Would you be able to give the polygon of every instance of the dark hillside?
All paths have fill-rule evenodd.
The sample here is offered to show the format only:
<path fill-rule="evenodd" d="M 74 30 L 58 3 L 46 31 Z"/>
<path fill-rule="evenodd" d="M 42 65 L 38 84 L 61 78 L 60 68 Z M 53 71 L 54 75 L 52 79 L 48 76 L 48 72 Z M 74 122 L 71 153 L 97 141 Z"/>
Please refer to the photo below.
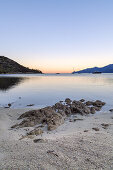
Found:
<path fill-rule="evenodd" d="M 39 70 L 30 69 L 21 65 L 14 61 L 4 56 L 0 56 L 0 71 L 1 75 L 3 73 L 8 73 L 12 74 L 19 73 L 43 73 Z"/>

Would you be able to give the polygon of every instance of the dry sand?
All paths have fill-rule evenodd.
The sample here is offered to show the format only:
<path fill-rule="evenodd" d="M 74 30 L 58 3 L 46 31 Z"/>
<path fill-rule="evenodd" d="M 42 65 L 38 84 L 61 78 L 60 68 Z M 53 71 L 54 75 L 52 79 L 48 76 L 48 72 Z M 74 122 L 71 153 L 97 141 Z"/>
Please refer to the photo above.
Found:
<path fill-rule="evenodd" d="M 69 122 L 68 120 L 61 126 L 56 130 L 49 133 L 45 133 L 41 136 L 36 136 L 32 139 L 27 139 L 19 140 L 26 132 L 30 128 L 19 129 L 21 130 L 10 129 L 11 126 L 18 122 L 17 119 L 20 114 L 24 113 L 27 109 L 8 109 L 0 108 L 0 170 L 43 170 L 92 170 L 97 169 L 102 170 L 104 169 L 109 170 L 113 170 L 113 112 L 103 113 L 99 113 L 94 115 L 84 116 L 78 116 L 76 117 L 84 119 L 73 122 Z M 42 142 L 34 143 L 33 140 L 40 138 L 45 139 Z M 102 128 L 102 123 L 110 124 L 107 129 Z M 99 132 L 94 130 L 91 128 L 99 128 Z M 83 131 L 88 130 L 87 133 Z"/>

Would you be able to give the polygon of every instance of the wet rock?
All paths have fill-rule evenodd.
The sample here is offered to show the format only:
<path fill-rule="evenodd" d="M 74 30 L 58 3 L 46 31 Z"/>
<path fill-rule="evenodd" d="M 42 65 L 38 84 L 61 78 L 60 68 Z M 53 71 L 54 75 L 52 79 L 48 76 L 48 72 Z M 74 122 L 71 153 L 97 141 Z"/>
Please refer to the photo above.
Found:
<path fill-rule="evenodd" d="M 72 114 L 71 109 L 69 107 L 65 107 L 64 110 L 65 114 L 68 116 Z"/>
<path fill-rule="evenodd" d="M 49 131 L 54 130 L 60 126 L 60 125 L 64 123 L 64 119 L 65 120 L 67 116 L 78 114 L 82 115 L 86 115 L 90 113 L 94 114 L 96 110 L 98 112 L 105 103 L 98 100 L 94 102 L 89 101 L 85 103 L 83 103 L 84 101 L 84 99 L 81 99 L 81 101 L 75 101 L 77 100 L 72 101 L 68 98 L 64 101 L 68 104 L 64 104 L 61 102 L 59 102 L 52 106 L 53 107 L 49 106 L 41 109 L 29 111 L 22 114 L 18 119 L 18 120 L 23 119 L 20 123 L 13 125 L 12 128 L 17 128 L 30 127 L 39 126 L 30 132 L 26 134 L 28 135 L 26 136 L 34 135 L 38 135 L 43 133 L 43 130 L 40 128 L 46 126 Z M 73 119 L 73 121 L 82 120 L 84 119 L 80 119 L 76 118 L 78 119 Z M 88 106 L 93 105 L 90 107 Z"/>
<path fill-rule="evenodd" d="M 71 107 L 71 109 L 72 113 L 76 113 L 77 114 L 78 113 L 82 115 L 89 114 L 90 113 L 90 109 L 83 103 L 79 101 L 73 101 Z"/>
<path fill-rule="evenodd" d="M 85 102 L 85 100 L 83 99 L 81 99 L 80 102 Z"/>
<path fill-rule="evenodd" d="M 71 104 L 72 100 L 68 98 L 66 98 L 65 101 L 67 104 Z"/>
<path fill-rule="evenodd" d="M 101 109 L 101 107 L 94 107 L 95 111 L 100 111 Z"/>
<path fill-rule="evenodd" d="M 91 107 L 90 110 L 91 114 L 95 114 L 96 110 L 95 111 L 95 107 Z"/>
<path fill-rule="evenodd" d="M 106 103 L 99 100 L 95 100 L 97 101 L 93 102 L 93 106 L 100 107 L 104 106 L 105 104 Z"/>
<path fill-rule="evenodd" d="M 65 109 L 65 105 L 63 105 L 63 104 L 59 102 L 57 103 L 53 106 L 53 109 L 64 110 Z"/>
<path fill-rule="evenodd" d="M 93 102 L 92 101 L 88 101 L 85 103 L 88 107 L 89 106 L 93 105 Z"/>

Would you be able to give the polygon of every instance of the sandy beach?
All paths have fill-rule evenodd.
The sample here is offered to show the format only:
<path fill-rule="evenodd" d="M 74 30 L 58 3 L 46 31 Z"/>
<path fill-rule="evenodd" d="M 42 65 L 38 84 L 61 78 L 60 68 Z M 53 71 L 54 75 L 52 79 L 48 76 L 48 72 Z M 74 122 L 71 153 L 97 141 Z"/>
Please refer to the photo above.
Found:
<path fill-rule="evenodd" d="M 104 169 L 109 170 L 113 169 L 113 112 L 100 112 L 93 115 L 84 116 L 76 115 L 77 118 L 84 119 L 82 120 L 78 120 L 74 122 L 71 121 L 71 118 L 62 125 L 55 130 L 48 133 L 46 132 L 39 136 L 31 136 L 31 138 L 25 138 L 21 140 L 22 135 L 24 135 L 29 128 L 11 129 L 10 127 L 20 121 L 16 119 L 20 116 L 20 115 L 26 111 L 31 109 L 20 109 L 0 108 L 0 170 L 6 169 L 13 170 L 38 170 L 36 169 L 43 170 L 63 170 L 61 169 L 77 170 L 100 169 L 98 170 Z M 109 124 L 107 128 L 103 128 L 102 123 Z M 33 139 L 44 139 L 37 142 L 38 143 L 34 143 Z"/>

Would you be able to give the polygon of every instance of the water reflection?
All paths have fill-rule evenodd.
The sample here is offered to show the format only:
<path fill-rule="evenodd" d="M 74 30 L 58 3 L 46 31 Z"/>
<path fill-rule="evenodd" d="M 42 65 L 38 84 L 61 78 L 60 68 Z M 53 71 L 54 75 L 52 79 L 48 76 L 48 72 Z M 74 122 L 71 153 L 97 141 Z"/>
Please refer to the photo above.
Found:
<path fill-rule="evenodd" d="M 87 74 L 78 74 L 74 75 L 70 74 L 51 75 L 45 74 L 47 75 L 38 75 L 34 74 L 30 75 L 23 74 L 23 75 L 12 75 L 5 77 L 5 76 L 0 78 L 0 102 L 1 106 L 3 106 L 8 103 L 15 103 L 11 106 L 14 107 L 25 107 L 29 104 L 34 104 L 37 108 L 37 106 L 41 107 L 43 106 L 52 105 L 58 101 L 63 100 L 68 97 L 72 99 L 73 100 L 78 100 L 82 98 L 86 99 L 87 100 L 94 100 L 98 99 L 106 102 L 110 105 L 112 105 L 113 101 L 113 74 L 103 74 L 99 75 Z"/>
<path fill-rule="evenodd" d="M 15 77 L 0 77 L 0 91 L 6 91 L 13 88 L 18 85 L 23 81 L 23 78 Z"/>

